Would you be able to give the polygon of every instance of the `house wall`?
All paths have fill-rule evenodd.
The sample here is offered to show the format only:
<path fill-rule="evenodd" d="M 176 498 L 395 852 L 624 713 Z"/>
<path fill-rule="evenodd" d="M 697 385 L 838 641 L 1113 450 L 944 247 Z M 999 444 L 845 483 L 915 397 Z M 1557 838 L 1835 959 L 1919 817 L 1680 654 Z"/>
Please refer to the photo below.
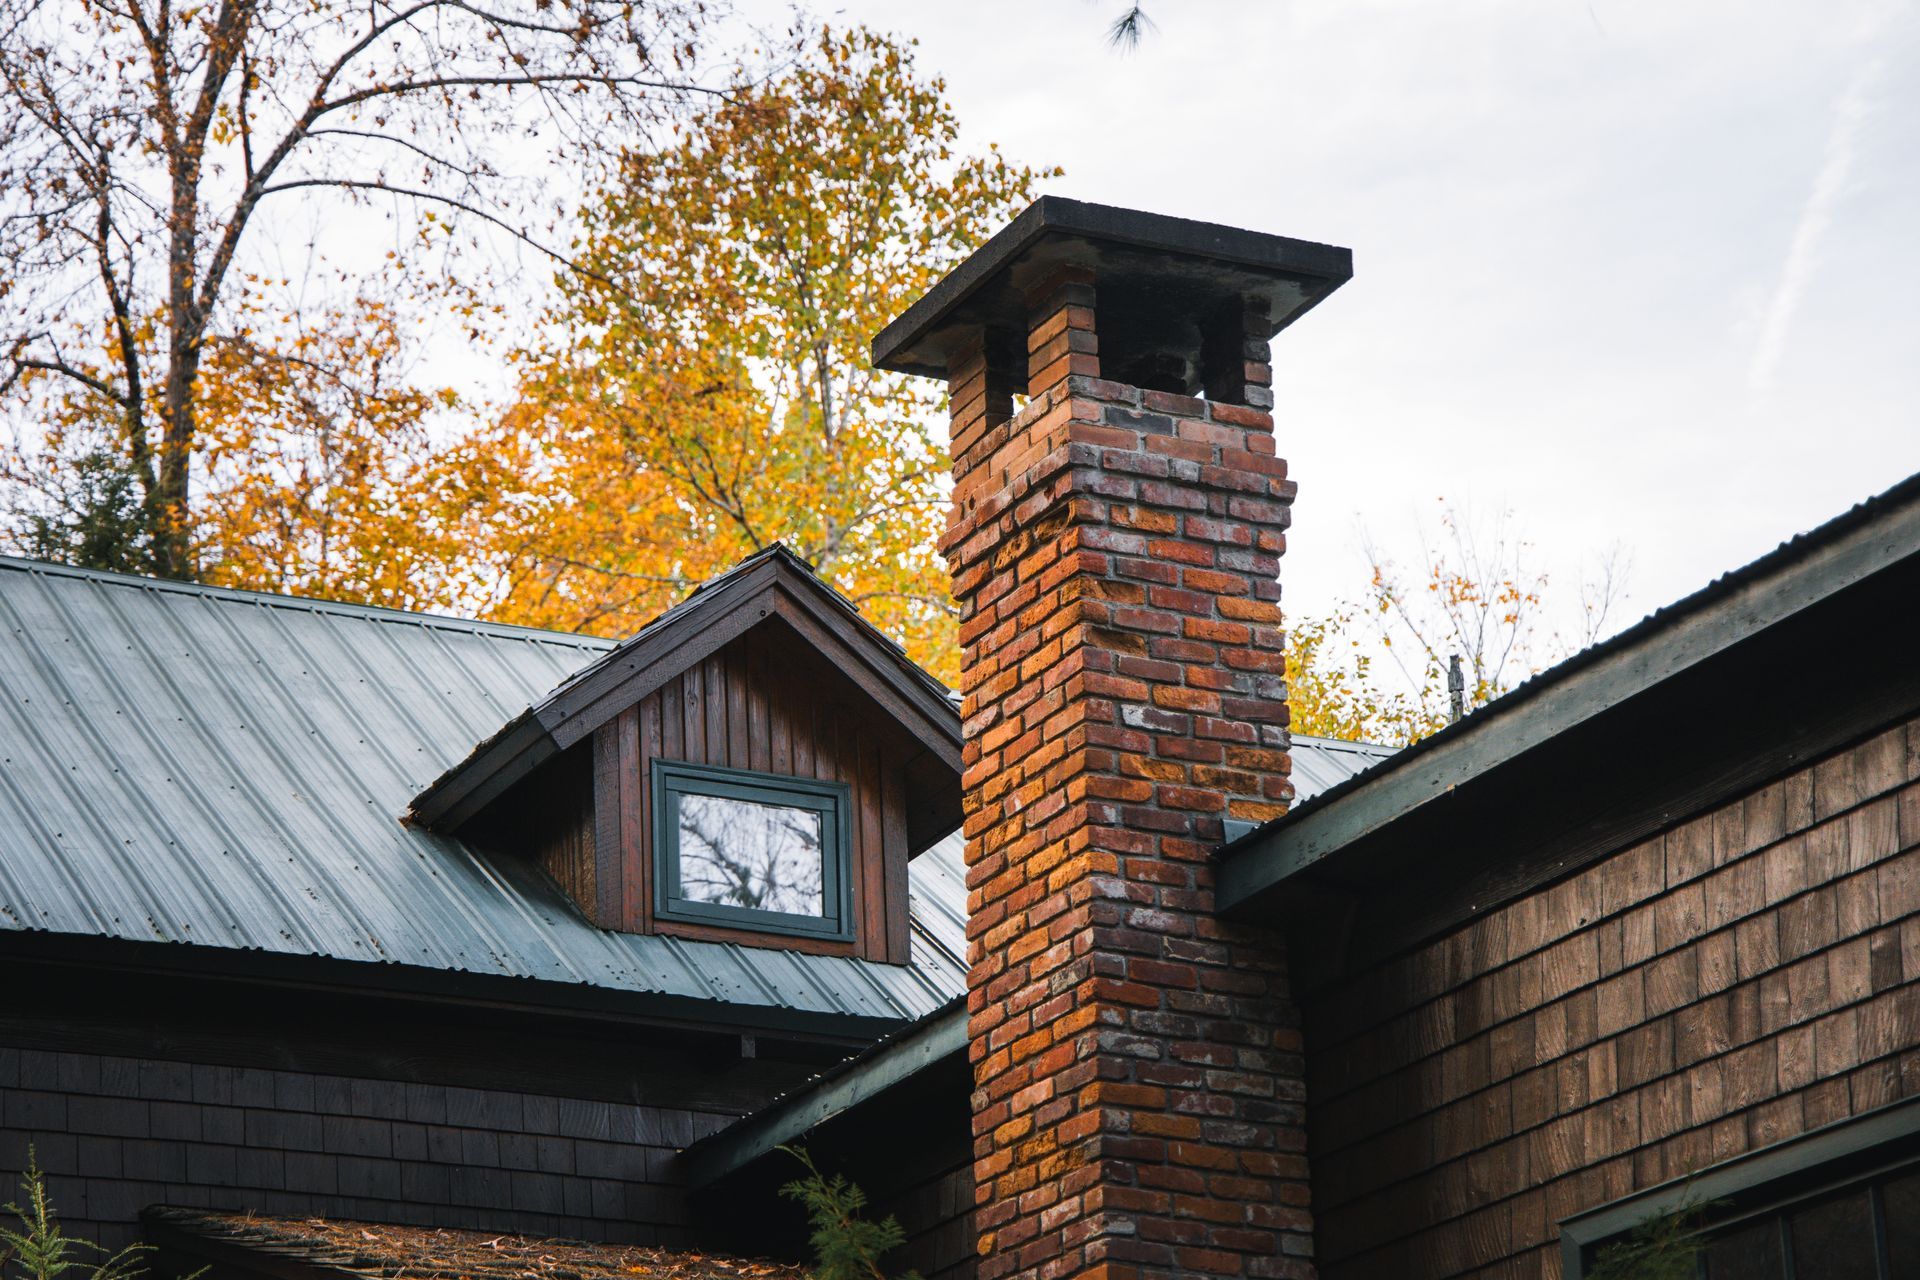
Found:
<path fill-rule="evenodd" d="M 654 692 L 598 731 L 595 748 L 599 811 L 600 918 L 614 927 L 835 953 L 900 963 L 909 961 L 907 882 L 908 845 L 906 766 L 923 750 L 877 710 L 847 677 L 832 668 L 782 622 L 772 621 L 755 628 Z M 851 792 L 853 892 L 857 937 L 852 943 L 773 937 L 722 928 L 655 921 L 652 914 L 652 827 L 651 762 L 659 758 L 848 783 Z"/>
<path fill-rule="evenodd" d="M 1307 1125 L 1321 1279 L 1560 1276 L 1556 1223 L 1572 1214 L 1808 1130 L 1920 1092 L 1920 722 L 1896 726 L 1715 810 L 1699 814 L 1406 954 L 1309 995 L 1303 1002 L 1309 1058 Z"/>
<path fill-rule="evenodd" d="M 887 1264 L 892 1272 L 916 1271 L 924 1280 L 972 1280 L 978 1255 L 972 1220 L 974 1188 L 970 1147 L 957 1141 L 936 1154 L 934 1163 L 944 1166 L 920 1172 L 907 1185 L 887 1195 L 879 1206 L 882 1213 L 896 1216 L 909 1238 L 897 1255 L 888 1255 Z"/>
<path fill-rule="evenodd" d="M 693 1239 L 677 1151 L 801 1082 L 842 1049 L 761 1041 L 753 1058 L 742 1057 L 739 1037 L 382 998 L 368 991 L 320 994 L 194 977 L 69 967 L 8 955 L 9 1000 L 0 1006 L 0 1205 L 12 1199 L 30 1147 L 50 1179 L 56 1208 L 75 1231 L 116 1247 L 134 1238 L 141 1208 L 166 1204 L 674 1245 Z M 770 1195 L 760 1210 L 778 1214 L 786 1206 Z"/>
<path fill-rule="evenodd" d="M 686 1240 L 684 1194 L 673 1172 L 674 1151 L 732 1118 L 707 1113 L 497 1089 L 480 1089 L 269 1069 L 83 1053 L 0 1048 L 0 1171 L 22 1169 L 31 1145 L 67 1231 L 116 1248 L 138 1238 L 137 1214 L 147 1205 L 164 1204 L 676 1245 Z"/>

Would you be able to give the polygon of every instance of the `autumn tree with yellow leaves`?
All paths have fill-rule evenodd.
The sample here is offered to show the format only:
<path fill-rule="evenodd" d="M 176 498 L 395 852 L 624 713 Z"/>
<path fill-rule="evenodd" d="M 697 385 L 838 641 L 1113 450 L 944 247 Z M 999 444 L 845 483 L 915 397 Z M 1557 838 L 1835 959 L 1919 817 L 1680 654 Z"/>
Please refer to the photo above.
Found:
<path fill-rule="evenodd" d="M 1419 525 L 1417 559 L 1405 565 L 1370 535 L 1362 537 L 1367 573 L 1363 592 L 1338 601 L 1324 613 L 1287 619 L 1287 667 L 1291 727 L 1295 733 L 1404 746 L 1443 728 L 1454 718 L 1448 668 L 1456 657 L 1461 665 L 1461 712 L 1485 705 L 1605 634 L 1625 592 L 1627 567 L 1618 551 L 1602 556 L 1579 583 L 1576 601 L 1553 601 L 1549 575 L 1509 510 L 1479 511 L 1441 501 L 1436 522 Z M 1549 613 L 1549 603 L 1578 604 L 1577 613 L 1562 609 L 1558 620 Z"/>
<path fill-rule="evenodd" d="M 1043 172 L 1011 164 L 996 152 L 957 154 L 957 125 L 940 80 L 917 73 L 910 44 L 862 29 L 820 32 L 785 71 L 766 80 L 740 79 L 725 98 L 684 125 L 670 145 L 623 155 L 616 173 L 584 210 L 583 235 L 544 328 L 556 341 L 524 356 L 521 398 L 497 424 L 463 445 L 470 492 L 497 495 L 480 555 L 495 592 L 486 612 L 503 620 L 615 634 L 629 632 L 703 579 L 776 540 L 797 552 L 934 673 L 954 677 L 953 610 L 935 543 L 944 521 L 947 457 L 933 429 L 939 396 L 925 385 L 871 366 L 868 339 L 1028 202 Z"/>
<path fill-rule="evenodd" d="M 197 577 L 198 468 L 210 453 L 202 435 L 210 361 L 244 349 L 249 261 L 304 252 L 284 231 L 318 211 L 392 221 L 410 248 L 436 227 L 486 228 L 558 258 L 565 253 L 541 235 L 550 201 L 508 170 L 530 139 L 558 159 L 590 157 L 607 133 L 639 139 L 691 90 L 684 80 L 705 7 L 690 0 L 0 0 L 0 331 L 0 386 L 17 418 L 51 420 L 51 435 L 80 449 L 63 457 L 30 440 L 9 468 L 42 503 L 22 513 L 29 529 L 170 577 Z M 347 364 L 368 354 L 354 341 L 341 350 L 276 351 L 281 374 L 325 354 Z M 62 500 L 97 503 L 64 511 Z"/>
<path fill-rule="evenodd" d="M 453 79 L 496 94 L 484 62 L 425 58 L 410 82 L 346 81 L 354 49 L 317 54 L 322 34 L 298 24 L 301 67 L 320 67 L 323 84 L 273 87 L 280 120 L 281 178 L 263 176 L 267 109 L 256 106 L 267 35 L 256 25 L 192 8 L 179 20 L 188 54 L 132 50 L 171 69 L 157 97 L 193 92 L 214 103 L 212 121 L 183 136 L 157 99 L 131 126 L 206 157 L 208 191 L 148 173 L 141 180 L 191 213 L 189 235 L 164 218 L 126 249 L 120 201 L 144 208 L 112 165 L 77 175 L 67 186 L 111 228 L 97 244 L 79 224 L 48 223 L 71 243 L 0 316 L 14 325 L 5 385 L 38 429 L 5 457 L 15 547 L 49 558 L 408 608 L 436 607 L 540 626 L 624 635 L 733 562 L 775 541 L 786 542 L 933 671 L 953 675 L 953 613 L 934 546 L 943 518 L 946 470 L 934 391 L 870 367 L 866 340 L 1026 203 L 1044 172 L 961 151 L 942 81 L 918 73 L 911 45 L 864 30 L 812 32 L 768 72 L 746 70 L 668 128 L 639 129 L 638 66 L 599 46 L 598 0 L 567 0 L 508 45 L 535 49 L 559 21 L 582 22 L 581 52 L 498 72 L 540 95 L 569 81 L 609 113 L 595 129 L 562 136 L 601 172 L 564 243 L 551 244 L 556 292 L 516 356 L 517 394 L 496 412 L 412 381 L 412 323 L 427 310 L 458 316 L 488 306 L 484 284 L 434 272 L 453 237 L 425 216 L 380 280 L 340 278 L 328 304 L 292 306 L 285 281 L 233 269 L 218 246 L 258 221 L 252 205 L 298 184 L 367 197 L 374 185 L 404 186 L 395 169 L 344 176 L 335 148 L 415 156 L 426 174 L 407 198 L 482 222 L 503 220 L 499 176 L 462 131 L 488 120 L 473 103 L 445 103 L 445 121 L 424 112 Z M 408 36 L 409 21 L 382 1 L 352 20 L 385 35 Z M 189 298 L 141 257 L 157 245 L 183 260 Z M 61 265 L 99 275 L 59 308 L 49 302 Z M 628 7 L 671 33 L 700 6 Z M 454 31 L 498 27 L 508 13 L 462 5 Z M 396 113 L 355 143 L 356 121 L 391 96 Z M 132 39 L 102 8 L 88 3 L 80 17 Z M 58 61 L 57 41 L 0 56 Z M 45 25 L 52 19 L 31 0 L 2 0 Z M 330 105 L 340 92 L 361 96 L 354 110 Z"/>

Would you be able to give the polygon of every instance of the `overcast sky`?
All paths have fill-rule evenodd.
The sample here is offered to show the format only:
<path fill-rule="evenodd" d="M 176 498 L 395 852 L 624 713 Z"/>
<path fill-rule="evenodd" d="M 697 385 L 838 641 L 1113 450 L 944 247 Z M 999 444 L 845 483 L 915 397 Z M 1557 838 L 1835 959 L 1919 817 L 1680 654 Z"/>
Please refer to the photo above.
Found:
<path fill-rule="evenodd" d="M 1913 4 L 1816 0 L 1785 4 L 1707 0 L 1148 0 L 1158 30 L 1128 56 L 1102 43 L 1118 0 L 842 0 L 814 12 L 918 37 L 923 68 L 945 75 L 969 141 L 1068 170 L 1048 191 L 1344 245 L 1355 251 L 1355 280 L 1276 342 L 1279 439 L 1301 488 L 1284 576 L 1293 608 L 1313 609 L 1360 586 L 1357 520 L 1388 545 L 1409 546 L 1411 514 L 1440 496 L 1511 509 L 1568 580 L 1585 554 L 1619 542 L 1634 560 L 1627 622 L 1920 469 L 1920 19 Z M 776 20 L 784 5 L 741 0 L 747 13 Z"/>

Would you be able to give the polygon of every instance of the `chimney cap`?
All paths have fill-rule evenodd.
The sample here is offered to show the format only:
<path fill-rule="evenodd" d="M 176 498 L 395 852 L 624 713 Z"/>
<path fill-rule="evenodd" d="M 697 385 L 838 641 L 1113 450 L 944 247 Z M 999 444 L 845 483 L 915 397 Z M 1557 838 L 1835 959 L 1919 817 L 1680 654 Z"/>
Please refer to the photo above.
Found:
<path fill-rule="evenodd" d="M 1085 266 L 1096 270 L 1103 327 L 1117 306 L 1179 323 L 1195 323 L 1240 298 L 1263 298 L 1268 302 L 1270 327 L 1263 339 L 1294 321 L 1353 275 L 1349 249 L 1232 227 L 1043 195 L 872 339 L 872 361 L 876 368 L 944 378 L 949 352 L 957 342 L 980 326 L 1022 336 L 1027 323 L 1022 291 L 1061 266 Z"/>

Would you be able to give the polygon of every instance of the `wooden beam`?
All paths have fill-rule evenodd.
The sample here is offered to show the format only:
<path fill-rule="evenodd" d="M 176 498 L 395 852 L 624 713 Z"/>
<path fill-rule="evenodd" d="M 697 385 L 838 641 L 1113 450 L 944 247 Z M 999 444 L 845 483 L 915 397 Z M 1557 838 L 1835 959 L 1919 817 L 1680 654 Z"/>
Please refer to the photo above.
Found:
<path fill-rule="evenodd" d="M 695 1189 L 711 1184 L 943 1060 L 967 1050 L 967 1015 L 963 1002 L 954 1002 L 867 1054 L 689 1148 L 684 1154 L 688 1185 Z"/>

